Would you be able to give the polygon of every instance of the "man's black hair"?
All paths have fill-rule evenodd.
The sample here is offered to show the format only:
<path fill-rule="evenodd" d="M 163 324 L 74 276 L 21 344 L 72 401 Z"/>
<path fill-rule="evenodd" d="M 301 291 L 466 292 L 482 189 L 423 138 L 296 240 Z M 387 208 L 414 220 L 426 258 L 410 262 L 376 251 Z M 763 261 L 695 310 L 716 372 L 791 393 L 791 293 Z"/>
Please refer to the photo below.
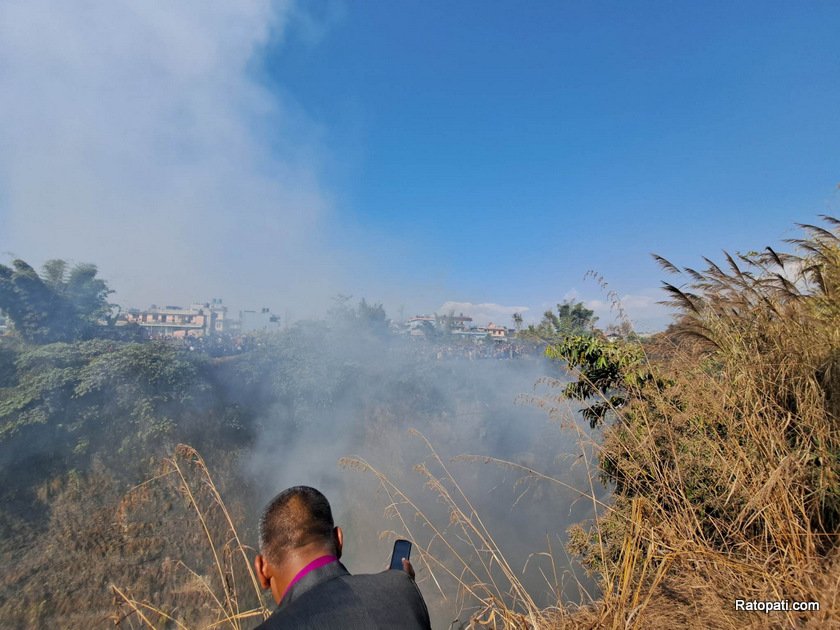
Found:
<path fill-rule="evenodd" d="M 333 534 L 334 524 L 329 502 L 321 492 L 314 488 L 306 486 L 296 486 L 287 489 L 276 496 L 266 507 L 260 521 L 260 545 L 262 553 L 274 564 L 280 564 L 288 550 L 302 547 L 312 543 L 319 542 L 335 546 Z"/>

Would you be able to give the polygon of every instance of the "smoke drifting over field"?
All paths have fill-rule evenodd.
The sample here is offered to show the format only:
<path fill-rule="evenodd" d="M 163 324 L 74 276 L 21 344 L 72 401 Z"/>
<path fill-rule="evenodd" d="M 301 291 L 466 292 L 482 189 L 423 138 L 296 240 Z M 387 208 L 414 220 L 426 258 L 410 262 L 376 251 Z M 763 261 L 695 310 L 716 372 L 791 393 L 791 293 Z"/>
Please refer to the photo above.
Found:
<path fill-rule="evenodd" d="M 342 284 L 342 269 L 352 265 L 354 253 L 340 250 L 325 231 L 330 211 L 329 195 L 319 181 L 318 127 L 293 105 L 263 87 L 252 64 L 262 47 L 281 38 L 299 11 L 288 2 L 186 3 L 133 2 L 67 4 L 37 1 L 4 3 L 0 10 L 0 91 L 8 96 L 0 106 L 0 180 L 2 184 L 0 249 L 38 263 L 54 256 L 96 262 L 119 292 L 117 299 L 127 304 L 177 303 L 219 295 L 238 305 L 301 304 L 299 316 L 323 306 Z"/>
<path fill-rule="evenodd" d="M 236 308 L 270 307 L 299 320 L 323 313 L 337 292 L 382 299 L 391 312 L 454 308 L 509 325 L 511 313 L 528 311 L 526 307 L 481 302 L 499 296 L 467 290 L 447 271 L 435 270 L 433 252 L 419 251 L 410 234 L 377 234 L 356 225 L 356 219 L 336 201 L 340 193 L 328 180 L 329 164 L 350 159 L 332 152 L 328 133 L 277 80 L 266 79 L 266 50 L 284 56 L 283 42 L 291 37 L 312 45 L 335 25 L 334 11 L 311 15 L 312 6 L 280 0 L 229 3 L 87 2 L 72 4 L 13 0 L 0 5 L 0 92 L 9 96 L 0 103 L 0 259 L 21 257 L 38 266 L 51 257 L 96 263 L 118 293 L 113 298 L 124 306 L 188 303 L 220 296 Z M 414 264 L 399 266 L 409 250 Z M 640 305 L 640 313 L 650 311 L 652 300 Z M 538 316 L 541 305 L 526 315 Z M 598 303 L 599 315 L 609 309 Z"/>
<path fill-rule="evenodd" d="M 551 421 L 546 412 L 525 400 L 530 395 L 545 393 L 536 381 L 548 374 L 563 378 L 558 368 L 535 356 L 511 360 L 495 359 L 439 358 L 436 345 L 421 340 L 330 334 L 320 344 L 297 348 L 296 353 L 307 365 L 322 366 L 302 384 L 301 396 L 310 399 L 304 417 L 294 405 L 278 404 L 265 415 L 247 469 L 257 480 L 265 501 L 280 489 L 300 483 L 320 487 L 333 502 L 337 521 L 346 528 L 347 561 L 352 570 L 369 572 L 381 570 L 388 558 L 391 538 L 380 540 L 379 533 L 391 530 L 407 534 L 398 520 L 384 517 L 389 501 L 372 474 L 339 468 L 338 459 L 352 454 L 364 459 L 410 495 L 420 510 L 435 520 L 458 546 L 457 528 L 448 526 L 448 511 L 414 466 L 432 457 L 422 439 L 409 433 L 410 428 L 422 433 L 443 458 L 516 569 L 522 571 L 531 554 L 553 548 L 558 572 L 571 570 L 562 548 L 567 527 L 591 515 L 592 502 L 548 482 L 521 482 L 523 475 L 495 465 L 472 461 L 455 462 L 452 458 L 462 454 L 486 455 L 533 467 L 587 493 L 588 484 L 576 433 Z M 522 580 L 545 606 L 557 602 L 539 571 L 552 574 L 551 561 L 532 558 Z M 456 614 L 454 583 L 444 579 L 450 601 L 443 604 L 424 566 L 419 575 L 441 621 Z M 425 544 L 433 535 L 408 508 L 403 513 L 417 542 Z M 563 596 L 571 601 L 580 598 L 576 583 L 570 574 Z M 565 419 L 574 420 L 571 410 Z"/>
<path fill-rule="evenodd" d="M 422 302 L 510 325 L 512 314 L 528 307 L 451 302 L 433 285 L 400 286 L 381 265 L 374 274 L 372 261 L 361 245 L 351 246 L 334 231 L 331 194 L 321 181 L 321 130 L 294 102 L 264 88 L 254 64 L 259 51 L 283 38 L 298 22 L 312 25 L 297 6 L 285 2 L 187 3 L 123 2 L 66 4 L 27 0 L 0 5 L 0 91 L 7 96 L 0 106 L 0 251 L 38 263 L 57 257 L 96 262 L 123 306 L 139 306 L 221 296 L 238 306 L 275 305 L 301 319 L 325 312 L 330 298 L 340 292 L 387 300 L 391 304 Z M 265 346 L 256 381 L 272 404 L 258 414 L 253 444 L 243 466 L 265 499 L 284 487 L 304 482 L 322 488 L 333 502 L 337 519 L 347 527 L 347 561 L 353 572 L 382 569 L 391 546 L 376 535 L 399 525 L 382 517 L 388 502 L 372 476 L 339 468 L 338 458 L 358 454 L 411 493 L 423 510 L 446 524 L 447 513 L 412 468 L 429 455 L 422 441 L 407 434 L 413 428 L 425 435 L 445 459 L 464 453 L 488 455 L 535 467 L 585 491 L 585 473 L 572 465 L 579 450 L 573 438 L 549 422 L 545 412 L 516 401 L 552 368 L 542 360 L 438 359 L 434 345 L 334 326 L 310 326 L 291 330 Z M 515 485 L 517 474 L 476 462 L 451 465 L 515 567 L 523 567 L 530 553 L 545 550 L 548 536 L 561 566 L 564 529 L 588 514 L 589 504 L 546 484 Z M 133 401 L 111 400 L 121 381 L 94 378 L 90 365 L 111 375 L 107 349 L 84 347 L 71 365 L 91 379 L 80 396 L 68 385 L 61 393 L 112 432 Z M 183 424 L 183 434 L 203 436 L 201 424 L 216 404 L 205 383 L 190 394 L 189 421 L 170 417 L 167 405 L 129 427 L 146 437 L 144 422 Z M 79 444 L 60 444 L 65 434 L 43 432 L 51 448 L 68 450 L 67 462 L 95 453 L 97 424 L 78 429 Z M 42 442 L 33 441 L 2 455 L 38 463 L 52 458 Z M 543 603 L 553 603 L 533 561 L 525 578 Z M 46 369 L 66 367 L 62 348 L 55 356 L 33 358 Z M 157 376 L 150 371 L 150 386 L 137 384 L 137 397 L 157 395 Z M 147 453 L 134 445 L 118 456 L 142 459 L 161 445 L 152 443 Z M 244 396 L 233 379 L 221 386 L 233 400 Z M 166 356 L 180 374 L 195 368 L 188 361 Z M 419 565 L 424 592 L 435 596 L 427 571 Z M 94 389 L 102 398 L 95 408 L 80 400 Z M 399 245 L 377 251 L 379 261 L 398 255 Z M 440 619 L 454 614 L 454 604 L 438 607 Z M 51 417 L 44 423 L 66 428 L 66 418 Z M 17 386 L 18 373 L 2 386 Z M 138 380 L 128 369 L 120 378 Z M 431 535 L 420 526 L 418 539 Z"/>

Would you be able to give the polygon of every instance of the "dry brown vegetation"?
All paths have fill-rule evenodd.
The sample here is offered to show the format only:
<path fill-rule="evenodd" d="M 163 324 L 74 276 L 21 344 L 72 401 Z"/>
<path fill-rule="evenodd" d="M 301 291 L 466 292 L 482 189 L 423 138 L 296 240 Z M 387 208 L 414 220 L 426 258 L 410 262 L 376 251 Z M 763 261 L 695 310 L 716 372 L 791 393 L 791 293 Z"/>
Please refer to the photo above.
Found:
<path fill-rule="evenodd" d="M 603 592 L 584 607 L 538 608 L 522 587 L 481 518 L 438 457 L 439 473 L 419 470 L 449 508 L 450 523 L 434 523 L 384 475 L 359 461 L 350 462 L 374 472 L 384 486 L 406 533 L 417 518 L 431 534 L 422 556 L 429 569 L 452 577 L 477 609 L 474 626 L 507 628 L 840 627 L 840 555 L 837 538 L 840 521 L 840 246 L 836 233 L 817 226 L 803 226 L 808 237 L 794 241 L 799 254 L 782 254 L 772 250 L 728 258 L 726 270 L 709 260 L 706 270 L 680 269 L 660 258 L 665 269 L 690 276 L 688 287 L 666 286 L 680 315 L 673 327 L 638 354 L 628 347 L 628 356 L 644 356 L 640 362 L 629 361 L 620 366 L 628 383 L 627 403 L 616 409 L 598 445 L 580 435 L 583 456 L 594 449 L 599 467 L 593 473 L 614 486 L 614 500 L 607 504 L 598 501 L 594 487 L 578 489 L 594 503 L 595 519 L 572 530 L 570 547 L 597 578 Z M 744 612 L 735 610 L 734 599 L 819 601 L 820 612 Z M 498 462 L 532 478 L 563 486 L 563 482 L 509 462 Z M 548 397 L 542 401 L 555 415 L 564 409 L 562 396 Z M 450 541 L 466 541 L 476 552 L 467 559 Z M 656 374 L 656 379 L 633 378 L 634 373 Z M 600 392 L 602 402 L 611 401 L 610 392 Z M 838 221 L 825 219 L 836 230 Z"/>
<path fill-rule="evenodd" d="M 765 253 L 727 257 L 726 271 L 709 260 L 705 271 L 683 270 L 692 280 L 687 288 L 668 287 L 681 318 L 649 353 L 649 366 L 668 377 L 668 386 L 650 385 L 617 413 L 617 421 L 605 431 L 600 457 L 602 471 L 616 486 L 616 503 L 599 521 L 574 533 L 573 545 L 601 575 L 604 598 L 587 613 L 601 627 L 659 627 L 688 625 L 704 627 L 828 627 L 840 618 L 840 560 L 837 537 L 840 524 L 840 408 L 840 243 L 833 232 L 814 226 L 804 226 L 808 238 L 795 241 L 799 254 Z M 741 613 L 734 610 L 734 599 L 820 601 L 820 613 Z M 661 263 L 674 273 L 680 271 L 665 260 Z M 826 219 L 836 229 L 837 221 Z"/>
<path fill-rule="evenodd" d="M 160 489 L 180 501 L 191 540 L 183 547 L 199 552 L 176 558 L 165 558 L 161 566 L 165 571 L 164 584 L 177 587 L 175 593 L 134 581 L 130 589 L 113 581 L 111 586 L 117 611 L 113 618 L 114 623 L 125 627 L 230 628 L 234 630 L 253 626 L 270 615 L 251 564 L 255 552 L 241 539 L 234 522 L 244 522 L 245 516 L 230 511 L 203 458 L 191 446 L 179 445 L 172 457 L 165 459 L 158 475 L 132 490 L 118 512 L 118 520 L 125 527 L 137 519 L 138 506 L 149 507 L 155 505 L 154 494 L 160 502 Z"/>
<path fill-rule="evenodd" d="M 49 508 L 49 517 L 43 531 L 26 526 L 29 535 L 18 534 L 15 546 L 4 546 L 0 616 L 4 627 L 30 628 L 49 627 L 76 628 L 111 627 L 118 621 L 122 627 L 184 627 L 156 616 L 147 606 L 162 608 L 170 616 L 193 627 L 209 627 L 226 616 L 207 595 L 209 588 L 221 593 L 223 603 L 222 575 L 216 569 L 217 559 L 224 568 L 224 579 L 237 587 L 238 595 L 232 613 L 242 618 L 263 605 L 252 589 L 239 589 L 240 584 L 250 586 L 246 571 L 240 570 L 241 557 L 230 552 L 236 542 L 227 536 L 229 522 L 247 522 L 248 486 L 234 473 L 234 456 L 216 459 L 214 467 L 225 482 L 218 489 L 209 478 L 205 464 L 191 449 L 180 449 L 171 458 L 155 466 L 150 481 L 126 491 L 125 485 L 101 466 L 86 474 L 73 474 L 54 478 L 39 489 L 40 500 Z M 132 614 L 123 597 L 136 600 L 138 611 Z M 208 544 L 207 531 L 213 534 L 213 548 Z M 219 491 L 228 496 L 225 509 Z M 139 612 L 151 623 L 143 625 Z M 237 488 L 228 495 L 227 487 Z M 122 594 L 112 589 L 117 585 Z"/>
<path fill-rule="evenodd" d="M 688 287 L 667 286 L 680 315 L 672 329 L 644 348 L 642 363 L 622 364 L 624 373 L 643 370 L 659 378 L 628 380 L 627 403 L 616 410 L 595 444 L 574 420 L 566 424 L 580 435 L 582 460 L 591 472 L 589 486 L 575 490 L 593 505 L 594 519 L 573 529 L 569 545 L 599 582 L 601 592 L 579 606 L 538 607 L 471 500 L 429 442 L 430 463 L 417 469 L 446 508 L 448 520 L 441 522 L 425 514 L 417 501 L 362 459 L 345 459 L 346 466 L 375 474 L 386 494 L 388 511 L 401 531 L 419 543 L 419 559 L 433 588 L 456 588 L 461 606 L 473 610 L 471 626 L 499 628 L 707 628 L 840 627 L 840 553 L 837 539 L 840 513 L 840 242 L 833 231 L 806 225 L 807 238 L 795 242 L 798 255 L 771 251 L 727 258 L 726 270 L 709 261 L 705 271 L 680 270 L 663 260 L 664 268 L 690 276 Z M 266 614 L 252 587 L 243 548 L 201 461 L 198 467 L 217 519 L 203 533 L 214 557 L 215 575 L 177 578 L 207 603 L 204 619 L 191 618 L 188 625 L 239 627 L 239 620 Z M 122 623 L 166 627 L 178 616 L 168 602 L 136 599 L 118 590 Z M 734 599 L 819 601 L 819 612 L 744 613 L 735 610 Z M 499 461 L 529 479 L 563 486 L 564 482 L 515 463 Z M 563 551 L 549 548 L 544 553 L 556 571 L 545 576 L 559 591 L 555 557 Z M 555 414 L 569 408 L 561 397 L 549 395 L 543 401 Z M 597 490 L 598 476 L 614 490 L 608 501 Z M 195 453 L 188 452 L 190 462 L 200 462 Z M 835 232 L 839 223 L 827 218 Z"/>

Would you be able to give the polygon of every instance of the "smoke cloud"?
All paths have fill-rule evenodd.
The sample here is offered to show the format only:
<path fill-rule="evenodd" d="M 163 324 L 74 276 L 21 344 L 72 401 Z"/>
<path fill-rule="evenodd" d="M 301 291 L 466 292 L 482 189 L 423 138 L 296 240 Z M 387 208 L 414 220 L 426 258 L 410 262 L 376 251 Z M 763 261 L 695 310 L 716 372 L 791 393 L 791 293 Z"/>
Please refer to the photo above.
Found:
<path fill-rule="evenodd" d="M 0 145 L 0 251 L 38 263 L 57 257 L 97 263 L 124 305 L 144 306 L 220 296 L 238 306 L 294 307 L 302 319 L 325 310 L 331 296 L 373 280 L 362 254 L 338 243 L 330 228 L 335 217 L 330 192 L 320 179 L 322 130 L 285 95 L 262 84 L 254 59 L 293 29 L 300 10 L 288 2 L 51 2 L 27 0 L 0 4 Z M 447 458 L 463 453 L 488 454 L 563 475 L 574 486 L 576 443 L 563 439 L 540 410 L 515 403 L 548 368 L 542 361 L 442 361 L 402 342 L 363 338 L 345 330 L 332 337 L 303 338 L 276 375 L 283 402 L 265 415 L 247 471 L 261 481 L 265 498 L 287 486 L 305 482 L 322 488 L 335 503 L 337 516 L 347 524 L 349 561 L 355 571 L 375 571 L 387 560 L 388 547 L 375 534 L 395 524 L 383 523 L 384 500 L 371 477 L 364 481 L 337 467 L 339 457 L 358 453 L 422 499 L 424 509 L 446 520 L 446 514 L 411 469 L 428 454 L 406 431 L 418 428 Z M 585 515 L 573 496 L 555 496 L 534 489 L 535 502 L 521 501 L 511 473 L 477 463 L 453 466 L 519 567 L 549 536 L 559 545 L 565 528 Z M 491 321 L 511 326 L 512 315 L 529 309 L 492 303 L 444 302 L 438 311 L 470 314 L 479 326 Z M 302 19 L 306 38 L 322 38 L 320 24 Z M 411 287 L 435 305 L 443 302 L 435 288 Z M 367 296 L 377 300 L 376 287 L 367 285 Z M 302 408 L 288 400 L 309 400 Z"/>
<path fill-rule="evenodd" d="M 260 419 L 260 431 L 245 469 L 257 481 L 263 502 L 285 487 L 301 484 L 319 487 L 332 502 L 336 521 L 345 528 L 347 564 L 355 572 L 376 572 L 386 567 L 392 538 L 379 535 L 390 530 L 426 545 L 434 535 L 411 507 L 403 510 L 408 529 L 397 519 L 385 517 L 391 500 L 381 489 L 373 474 L 341 469 L 338 459 L 355 455 L 372 465 L 411 497 L 418 509 L 431 518 L 451 543 L 479 567 L 481 563 L 456 527 L 450 524 L 448 510 L 415 467 L 424 462 L 438 475 L 442 473 L 424 441 L 409 431 L 413 428 L 427 438 L 471 501 L 534 597 L 545 605 L 555 604 L 557 595 L 549 589 L 540 572 L 568 574 L 562 598 L 577 601 L 579 594 L 576 579 L 593 587 L 562 551 L 567 527 L 591 516 L 592 501 L 559 484 L 531 481 L 523 483 L 523 472 L 480 461 L 459 461 L 460 454 L 487 455 L 532 468 L 562 480 L 585 495 L 591 492 L 578 438 L 589 433 L 571 407 L 563 418 L 581 428 L 582 434 L 561 427 L 527 398 L 544 393 L 536 384 L 546 374 L 566 379 L 560 368 L 535 355 L 518 359 L 470 358 L 467 351 L 442 343 L 349 331 L 306 327 L 288 332 L 289 346 L 278 346 L 279 353 L 294 357 L 294 388 Z M 418 561 L 420 583 L 437 620 L 435 627 L 446 627 L 458 612 L 454 597 L 459 588 L 438 570 L 435 575 L 444 587 L 448 602 L 440 596 L 425 564 Z M 531 555 L 546 550 L 553 545 L 555 566 Z M 431 546 L 446 561 L 454 560 L 439 541 Z M 288 376 L 272 386 L 288 392 Z M 279 366 L 291 362 L 289 358 L 280 358 Z"/>
<path fill-rule="evenodd" d="M 321 307 L 339 288 L 350 261 L 334 248 L 324 228 L 331 214 L 331 199 L 319 179 L 319 128 L 286 96 L 262 85 L 253 62 L 267 44 L 281 40 L 301 13 L 288 2 L 83 2 L 69 4 L 30 0 L 0 5 L 0 145 L 0 218 L 2 222 L 0 250 L 39 263 L 52 256 L 95 262 L 119 292 L 115 299 L 131 306 L 220 296 L 243 306 L 296 302 Z M 307 32 L 315 32 L 313 17 L 303 21 Z"/>

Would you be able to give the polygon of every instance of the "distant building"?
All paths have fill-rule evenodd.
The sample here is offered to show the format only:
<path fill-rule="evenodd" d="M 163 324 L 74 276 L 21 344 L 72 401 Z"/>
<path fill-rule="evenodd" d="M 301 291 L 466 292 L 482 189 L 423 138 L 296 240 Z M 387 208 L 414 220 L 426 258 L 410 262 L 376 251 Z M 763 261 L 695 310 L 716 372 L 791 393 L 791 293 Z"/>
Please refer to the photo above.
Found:
<path fill-rule="evenodd" d="M 424 337 L 434 334 L 437 320 L 435 316 L 423 315 L 416 315 L 408 320 L 406 324 L 407 330 L 409 335 L 415 337 Z"/>
<path fill-rule="evenodd" d="M 239 324 L 241 333 L 246 334 L 254 332 L 276 330 L 280 328 L 280 317 L 271 313 L 270 309 L 263 307 L 260 311 L 250 310 L 240 311 L 240 320 Z"/>
<path fill-rule="evenodd" d="M 465 331 L 469 329 L 473 321 L 473 317 L 465 316 L 462 312 L 457 316 L 447 316 L 452 331 Z"/>
<path fill-rule="evenodd" d="M 491 339 L 505 339 L 508 334 L 508 330 L 506 327 L 495 324 L 491 322 L 484 328 Z"/>
<path fill-rule="evenodd" d="M 208 337 L 222 334 L 228 331 L 231 322 L 227 315 L 227 307 L 223 305 L 222 300 L 214 298 L 211 302 L 201 303 L 194 303 L 187 308 L 171 305 L 160 307 L 153 305 L 147 310 L 130 309 L 125 315 L 124 320 L 127 324 L 136 323 L 147 331 L 151 337 L 172 337 L 176 338 L 193 337 Z"/>
<path fill-rule="evenodd" d="M 436 317 L 432 315 L 415 315 L 408 320 L 407 323 L 410 324 L 418 322 L 427 321 L 433 324 L 436 322 Z"/>

